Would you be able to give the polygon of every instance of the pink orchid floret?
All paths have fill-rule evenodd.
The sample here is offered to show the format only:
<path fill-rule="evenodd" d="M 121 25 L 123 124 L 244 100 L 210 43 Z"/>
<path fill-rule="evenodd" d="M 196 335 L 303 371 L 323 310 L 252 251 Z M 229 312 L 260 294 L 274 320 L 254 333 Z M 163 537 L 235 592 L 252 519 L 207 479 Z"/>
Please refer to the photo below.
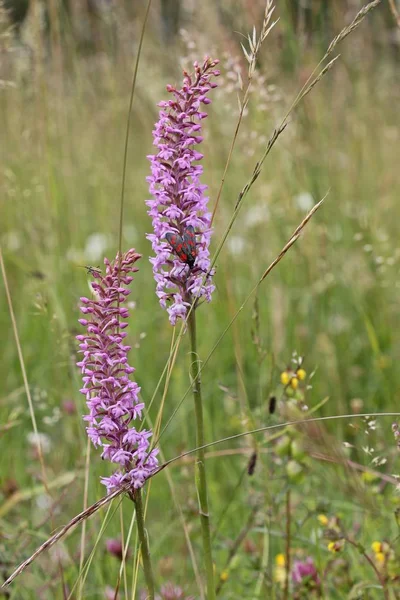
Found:
<path fill-rule="evenodd" d="M 134 265 L 141 256 L 133 248 L 121 257 L 117 256 L 112 264 L 105 258 L 104 263 L 106 268 L 104 276 L 99 270 L 91 270 L 94 280 L 91 285 L 93 292 L 93 298 L 81 298 L 81 311 L 86 317 L 78 321 L 87 329 L 86 334 L 77 336 L 83 359 L 76 364 L 82 369 L 84 387 L 80 390 L 85 396 L 89 414 L 83 417 L 88 422 L 87 433 L 94 445 L 102 447 L 102 457 L 120 466 L 119 470 L 109 477 L 102 478 L 102 482 L 110 492 L 128 483 L 132 489 L 141 488 L 158 467 L 157 449 L 150 450 L 150 439 L 152 432 L 144 429 L 138 430 L 132 425 L 133 421 L 141 419 L 144 405 L 139 399 L 140 386 L 129 377 L 136 370 L 128 364 L 128 353 L 131 347 L 125 344 L 127 322 L 120 319 L 127 319 L 129 315 L 127 308 L 123 306 L 130 292 L 127 287 L 134 278 L 129 274 L 137 271 Z"/>

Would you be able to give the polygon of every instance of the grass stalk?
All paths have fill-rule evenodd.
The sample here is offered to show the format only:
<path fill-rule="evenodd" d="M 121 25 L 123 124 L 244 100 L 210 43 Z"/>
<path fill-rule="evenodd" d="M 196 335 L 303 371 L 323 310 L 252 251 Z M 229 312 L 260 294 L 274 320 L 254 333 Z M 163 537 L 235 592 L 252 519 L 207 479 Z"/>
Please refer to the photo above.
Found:
<path fill-rule="evenodd" d="M 148 600 L 154 600 L 155 596 L 155 586 L 150 554 L 147 532 L 145 528 L 144 513 L 142 498 L 141 489 L 138 489 L 130 496 L 135 504 L 137 528 L 144 572 L 146 583 L 148 590 Z"/>
<path fill-rule="evenodd" d="M 204 447 L 204 430 L 203 411 L 201 390 L 200 367 L 197 351 L 196 322 L 195 312 L 193 309 L 189 316 L 188 322 L 191 350 L 190 356 L 191 362 L 190 368 L 195 409 L 196 429 L 196 446 L 198 447 L 196 465 L 196 486 L 198 497 L 203 546 L 207 586 L 207 600 L 215 600 L 214 569 L 212 555 L 208 498 Z"/>
<path fill-rule="evenodd" d="M 89 478 L 90 467 L 91 445 L 90 439 L 88 436 L 87 443 L 86 451 L 85 470 L 84 491 L 83 498 L 83 508 L 85 511 L 88 507 Z M 86 520 L 84 520 L 82 524 L 80 547 L 79 572 L 81 572 L 83 568 L 85 552 L 86 532 Z M 77 594 L 77 600 L 81 600 L 83 592 L 83 583 L 81 579 Z"/>
<path fill-rule="evenodd" d="M 138 48 L 134 69 L 132 80 L 128 114 L 126 124 L 126 128 L 123 158 L 122 178 L 121 183 L 120 206 L 119 221 L 118 244 L 118 248 L 119 256 L 122 257 L 122 239 L 124 216 L 124 209 L 125 191 L 128 151 L 130 128 L 133 103 L 135 92 L 139 65 L 143 44 L 146 26 L 150 10 L 152 0 L 148 0 L 144 19 L 141 31 Z"/>
<path fill-rule="evenodd" d="M 173 500 L 179 516 L 185 536 L 187 548 L 190 556 L 197 585 L 199 590 L 200 600 L 205 600 L 204 586 L 198 568 L 192 544 L 190 538 L 188 526 L 187 526 L 181 504 L 179 503 L 177 493 L 171 475 L 166 471 L 166 478 L 171 492 L 171 496 Z M 167 361 L 168 368 L 162 397 L 160 407 L 157 414 L 156 421 L 154 426 L 147 410 L 143 424 L 148 422 L 149 428 L 154 431 L 154 436 L 158 437 L 161 427 L 163 412 L 166 398 L 170 383 L 171 374 L 174 366 L 179 348 L 179 344 L 175 344 L 175 327 L 172 332 L 170 356 L 172 359 Z M 148 484 L 148 492 L 146 500 L 145 511 L 146 512 L 149 495 L 152 483 L 151 479 Z M 165 462 L 164 454 L 160 445 L 158 445 L 161 459 Z"/>
<path fill-rule="evenodd" d="M 285 575 L 284 592 L 283 596 L 284 600 L 289 600 L 289 584 L 290 580 L 291 560 L 291 500 L 291 492 L 289 488 L 286 493 L 286 534 L 285 557 Z"/>

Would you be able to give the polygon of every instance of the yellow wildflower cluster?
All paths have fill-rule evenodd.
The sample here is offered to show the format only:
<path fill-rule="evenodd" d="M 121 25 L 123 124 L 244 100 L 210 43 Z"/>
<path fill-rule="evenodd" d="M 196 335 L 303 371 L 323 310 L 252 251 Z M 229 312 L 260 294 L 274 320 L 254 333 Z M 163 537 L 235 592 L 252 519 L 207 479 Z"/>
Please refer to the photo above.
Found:
<path fill-rule="evenodd" d="M 328 535 L 337 538 L 334 540 L 329 542 L 327 547 L 329 551 L 335 553 L 340 552 L 343 548 L 345 544 L 345 540 L 341 536 L 343 535 L 341 529 L 339 519 L 337 516 L 332 516 L 328 517 L 326 514 L 318 514 L 317 519 L 321 526 L 327 530 L 326 535 Z"/>
<path fill-rule="evenodd" d="M 285 386 L 290 386 L 294 390 L 298 389 L 299 382 L 304 380 L 307 374 L 305 370 L 301 368 L 299 368 L 296 370 L 287 369 L 281 373 L 280 377 L 281 383 Z"/>
<path fill-rule="evenodd" d="M 383 569 L 387 567 L 391 563 L 392 563 L 395 557 L 393 550 L 387 542 L 374 541 L 371 545 L 371 548 L 374 554 L 375 562 L 379 568 Z"/>

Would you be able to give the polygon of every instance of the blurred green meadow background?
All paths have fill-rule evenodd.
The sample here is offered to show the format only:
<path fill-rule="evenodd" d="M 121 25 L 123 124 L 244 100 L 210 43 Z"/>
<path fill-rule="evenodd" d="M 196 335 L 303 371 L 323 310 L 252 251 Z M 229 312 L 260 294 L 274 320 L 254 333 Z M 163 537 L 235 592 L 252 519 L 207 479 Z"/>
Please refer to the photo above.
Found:
<path fill-rule="evenodd" d="M 207 442 L 303 417 L 398 411 L 399 369 L 399 264 L 400 32 L 389 2 L 383 1 L 337 49 L 340 59 L 293 113 L 245 201 L 217 261 L 213 301 L 198 308 L 199 356 L 203 361 L 214 351 L 202 374 Z M 29 388 L 43 447 L 49 497 L 42 476 L 3 277 L 0 284 L 2 358 L 0 368 L 0 572 L 3 580 L 59 527 L 106 493 L 98 478 L 111 469 L 87 443 L 82 416 L 86 410 L 77 363 L 78 298 L 89 293 L 90 278 L 84 265 L 102 266 L 103 259 L 117 254 L 124 145 L 132 75 L 147 3 L 31 3 L 24 22 L 10 30 L 16 4 L 8 0 L 3 11 L 0 50 L 0 242 Z M 216 580 L 221 598 L 295 598 L 358 599 L 400 598 L 398 491 L 399 455 L 392 429 L 396 417 L 360 418 L 353 417 L 243 436 L 208 448 L 207 461 Z M 262 1 L 152 3 L 140 61 L 130 125 L 122 243 L 124 251 L 133 246 L 143 255 L 132 286 L 129 339 L 136 378 L 153 423 L 161 405 L 165 380 L 157 387 L 170 353 L 173 330 L 158 303 L 150 263 L 151 247 L 145 236 L 152 229 L 145 205 L 153 129 L 168 82 L 179 86 L 183 70 L 207 54 L 220 59 L 221 74 L 204 125 L 204 182 L 209 186 L 210 206 L 214 206 L 237 121 L 241 79 L 246 82 L 247 65 L 240 46 L 254 26 L 260 30 L 265 5 Z M 270 136 L 335 35 L 349 23 L 363 4 L 357 0 L 301 2 L 278 0 L 274 17 L 280 19 L 262 46 L 247 108 L 233 152 L 214 223 L 213 252 L 223 237 L 239 194 L 265 149 Z M 2 594 L 8 598 L 139 598 L 144 585 L 134 528 L 125 562 L 109 541 L 127 541 L 134 505 L 126 499 L 100 511 L 70 534 L 39 558 Z M 158 590 L 169 581 L 183 589 L 160 598 L 202 597 L 195 574 L 203 568 L 193 458 L 189 456 L 172 464 L 147 484 L 147 526 Z M 169 459 L 195 447 L 193 400 L 188 394 L 159 440 L 163 458 Z M 189 385 L 188 336 L 184 337 L 169 381 L 162 418 L 163 426 L 178 407 Z M 308 212 L 329 190 L 328 197 L 293 247 L 252 296 L 222 340 L 214 346 L 262 274 Z M 307 373 L 297 389 L 285 388 L 281 374 L 297 368 L 293 356 Z M 290 569 L 309 558 L 315 570 L 298 582 Z M 249 458 L 258 455 L 253 476 L 248 474 Z M 271 414 L 271 397 L 276 398 L 276 410 Z"/>

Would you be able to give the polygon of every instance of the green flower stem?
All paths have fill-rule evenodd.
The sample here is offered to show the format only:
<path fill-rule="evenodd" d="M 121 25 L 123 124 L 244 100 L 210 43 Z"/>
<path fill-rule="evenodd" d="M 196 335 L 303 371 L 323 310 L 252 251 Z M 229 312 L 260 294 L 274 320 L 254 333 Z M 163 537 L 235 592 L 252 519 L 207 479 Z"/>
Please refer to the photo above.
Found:
<path fill-rule="evenodd" d="M 195 407 L 196 427 L 196 445 L 199 449 L 197 450 L 196 471 L 196 485 L 199 503 L 199 508 L 206 575 L 207 585 L 207 596 L 208 600 L 215 600 L 214 568 L 212 556 L 209 512 L 204 447 L 204 433 L 203 412 L 201 392 L 200 369 L 200 364 L 197 353 L 196 332 L 196 326 L 195 309 L 189 312 L 188 322 L 191 348 L 191 365 L 190 369 Z"/>
<path fill-rule="evenodd" d="M 155 588 L 154 579 L 150 556 L 150 552 L 147 533 L 145 528 L 144 517 L 141 489 L 139 489 L 134 491 L 131 497 L 135 505 L 138 534 L 140 543 L 140 548 L 145 578 L 148 591 L 148 600 L 154 600 L 155 596 Z"/>

